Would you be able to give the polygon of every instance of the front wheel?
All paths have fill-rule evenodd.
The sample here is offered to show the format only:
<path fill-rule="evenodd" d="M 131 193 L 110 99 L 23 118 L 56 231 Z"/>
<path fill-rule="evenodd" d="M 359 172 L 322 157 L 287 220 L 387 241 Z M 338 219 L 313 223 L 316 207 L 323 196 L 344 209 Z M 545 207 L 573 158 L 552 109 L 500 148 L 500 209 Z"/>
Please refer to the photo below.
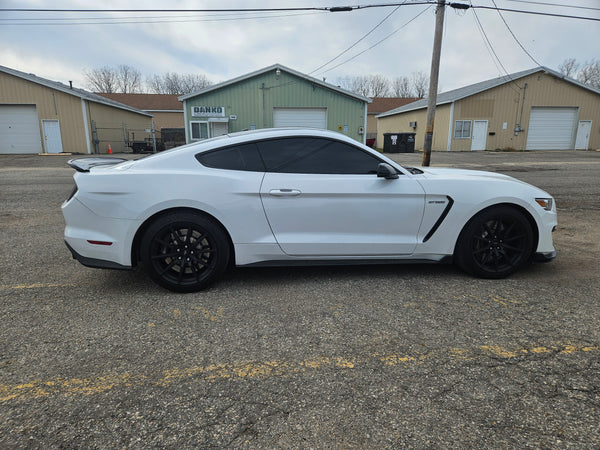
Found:
<path fill-rule="evenodd" d="M 533 250 L 533 233 L 531 225 L 525 216 L 513 207 L 507 206 L 497 206 L 483 211 L 477 215 L 465 226 L 459 238 L 455 254 L 457 263 L 462 269 L 471 274 L 483 278 L 504 278 L 517 270 L 530 260 Z"/>
<path fill-rule="evenodd" d="M 192 213 L 174 213 L 176 214 L 162 216 L 152 223 L 144 234 L 141 243 L 140 257 L 145 270 L 156 283 L 172 291 L 179 292 L 193 292 L 203 289 L 213 282 L 226 268 L 228 264 L 230 251 L 229 242 L 222 228 L 211 219 L 201 215 Z"/>

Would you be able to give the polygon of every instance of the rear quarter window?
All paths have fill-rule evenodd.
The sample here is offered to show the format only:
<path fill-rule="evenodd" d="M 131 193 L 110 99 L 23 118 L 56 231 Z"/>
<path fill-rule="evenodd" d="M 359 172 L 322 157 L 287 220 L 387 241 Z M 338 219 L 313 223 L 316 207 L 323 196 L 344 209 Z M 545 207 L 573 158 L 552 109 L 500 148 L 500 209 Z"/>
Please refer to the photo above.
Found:
<path fill-rule="evenodd" d="M 251 171 L 264 172 L 265 170 L 257 148 L 254 143 L 250 143 L 228 147 L 197 154 L 196 159 L 204 166 L 217 169 L 247 171 Z"/>

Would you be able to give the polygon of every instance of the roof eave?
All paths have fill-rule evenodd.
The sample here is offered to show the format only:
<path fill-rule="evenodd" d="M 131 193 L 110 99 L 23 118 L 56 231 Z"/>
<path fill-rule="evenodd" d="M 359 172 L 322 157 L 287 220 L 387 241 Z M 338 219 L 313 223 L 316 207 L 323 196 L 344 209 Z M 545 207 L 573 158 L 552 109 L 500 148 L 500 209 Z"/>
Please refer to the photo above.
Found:
<path fill-rule="evenodd" d="M 275 64 L 265 68 L 243 75 L 221 83 L 207 87 L 193 93 L 183 95 L 177 98 L 180 101 L 184 101 L 231 85 L 263 74 L 278 69 L 286 72 L 327 89 L 332 90 L 367 103 L 371 103 L 373 101 L 369 98 L 346 90 L 301 73 L 280 64 Z"/>

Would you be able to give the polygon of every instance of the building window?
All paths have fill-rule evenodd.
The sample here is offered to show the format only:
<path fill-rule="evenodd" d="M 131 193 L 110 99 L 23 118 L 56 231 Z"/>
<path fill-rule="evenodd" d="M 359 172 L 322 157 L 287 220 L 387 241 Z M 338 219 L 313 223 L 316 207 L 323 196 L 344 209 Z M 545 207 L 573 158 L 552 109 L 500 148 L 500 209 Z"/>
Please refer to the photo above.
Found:
<path fill-rule="evenodd" d="M 208 138 L 208 122 L 190 122 L 191 132 L 191 140 L 200 140 Z"/>
<path fill-rule="evenodd" d="M 458 120 L 455 122 L 454 133 L 454 139 L 467 139 L 471 137 L 471 120 Z"/>

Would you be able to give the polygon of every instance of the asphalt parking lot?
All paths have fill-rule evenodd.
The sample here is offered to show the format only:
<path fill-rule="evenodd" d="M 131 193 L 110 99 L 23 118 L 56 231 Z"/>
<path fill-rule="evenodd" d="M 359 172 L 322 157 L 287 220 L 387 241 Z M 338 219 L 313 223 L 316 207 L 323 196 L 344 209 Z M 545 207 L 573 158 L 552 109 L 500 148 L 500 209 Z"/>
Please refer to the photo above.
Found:
<path fill-rule="evenodd" d="M 141 272 L 105 271 L 85 268 L 71 258 L 61 239 L 64 225 L 59 206 L 74 187 L 66 156 L 0 156 L 0 448 L 202 448 L 221 447 L 264 448 L 598 448 L 600 435 L 600 152 L 553 152 L 479 153 L 433 153 L 431 164 L 498 171 L 539 186 L 556 197 L 560 222 L 554 237 L 559 256 L 550 264 L 535 264 L 503 281 L 473 279 L 452 266 L 396 265 L 358 267 L 236 269 L 208 291 L 182 296 L 157 287 Z M 409 165 L 420 165 L 421 154 L 399 154 L 392 157 Z"/>

